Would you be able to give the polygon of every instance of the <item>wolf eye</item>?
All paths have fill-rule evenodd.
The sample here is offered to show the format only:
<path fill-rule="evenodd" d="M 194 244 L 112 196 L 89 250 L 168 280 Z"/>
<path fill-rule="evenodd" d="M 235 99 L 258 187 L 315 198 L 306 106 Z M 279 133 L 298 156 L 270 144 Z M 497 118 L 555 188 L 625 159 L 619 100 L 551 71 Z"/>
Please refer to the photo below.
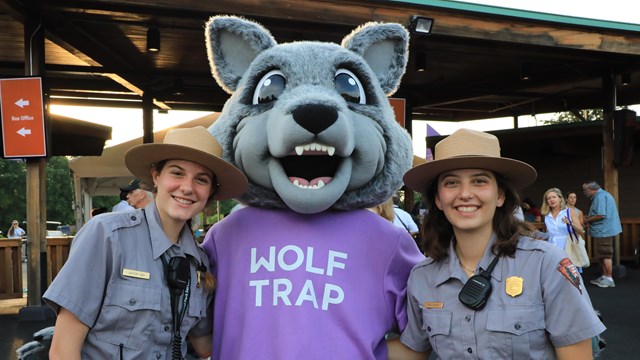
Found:
<path fill-rule="evenodd" d="M 348 102 L 362 104 L 366 104 L 367 99 L 364 90 L 360 81 L 356 75 L 350 71 L 345 69 L 340 69 L 336 71 L 335 80 L 335 87 L 337 92 Z"/>
<path fill-rule="evenodd" d="M 258 83 L 253 96 L 252 102 L 254 105 L 267 103 L 275 101 L 284 91 L 286 84 L 286 80 L 282 72 L 278 70 L 272 70 L 265 74 Z"/>

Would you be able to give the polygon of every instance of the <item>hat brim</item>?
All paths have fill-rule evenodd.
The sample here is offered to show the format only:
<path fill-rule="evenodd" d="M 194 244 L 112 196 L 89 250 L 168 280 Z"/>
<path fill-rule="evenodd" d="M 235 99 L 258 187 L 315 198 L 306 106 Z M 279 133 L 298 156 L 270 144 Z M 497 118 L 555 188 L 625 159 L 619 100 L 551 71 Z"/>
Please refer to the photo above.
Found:
<path fill-rule="evenodd" d="M 121 191 L 125 191 L 129 192 L 140 188 L 140 180 L 138 179 L 136 179 L 132 181 L 132 182 L 125 186 L 120 188 Z"/>
<path fill-rule="evenodd" d="M 191 161 L 199 164 L 211 170 L 215 175 L 218 185 L 218 189 L 212 198 L 215 200 L 225 200 L 237 197 L 246 192 L 248 184 L 247 178 L 241 171 L 229 163 L 209 153 L 180 145 L 168 144 L 144 144 L 131 148 L 125 155 L 124 160 L 126 166 L 132 174 L 146 184 L 150 186 L 154 185 L 151 174 L 152 165 L 164 160 L 177 159 Z"/>
<path fill-rule="evenodd" d="M 503 158 L 480 156 L 462 156 L 458 157 L 431 161 L 415 167 L 411 169 L 405 174 L 403 179 L 406 186 L 411 189 L 418 192 L 425 193 L 431 182 L 437 178 L 437 176 L 446 171 L 469 168 L 490 170 L 502 176 L 510 184 L 517 189 L 522 189 L 534 183 L 537 177 L 537 173 L 535 169 L 528 164 L 518 160 L 507 158 Z"/>

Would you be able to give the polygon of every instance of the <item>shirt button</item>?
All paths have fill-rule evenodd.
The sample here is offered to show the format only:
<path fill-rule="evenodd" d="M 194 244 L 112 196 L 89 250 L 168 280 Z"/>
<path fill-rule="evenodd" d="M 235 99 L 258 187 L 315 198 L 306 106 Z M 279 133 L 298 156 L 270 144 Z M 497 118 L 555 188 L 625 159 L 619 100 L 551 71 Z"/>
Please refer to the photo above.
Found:
<path fill-rule="evenodd" d="M 472 352 L 473 354 L 473 352 L 472 348 L 468 347 L 470 348 L 467 348 L 467 352 L 471 354 Z"/>
<path fill-rule="evenodd" d="M 521 325 L 518 323 L 516 323 L 514 327 L 516 330 L 520 330 L 521 329 Z"/>
<path fill-rule="evenodd" d="M 164 328 L 165 331 L 169 331 L 170 330 L 170 326 L 169 325 L 165 325 Z"/>
<path fill-rule="evenodd" d="M 471 321 L 471 316 L 470 315 L 466 315 L 465 318 L 465 319 L 467 322 Z"/>
<path fill-rule="evenodd" d="M 429 332 L 431 332 L 431 328 L 429 325 L 427 328 L 428 333 Z"/>
<path fill-rule="evenodd" d="M 137 220 L 136 216 L 131 216 L 131 218 L 129 218 L 133 221 L 136 221 Z M 157 356 L 162 356 L 159 354 L 157 354 Z"/>
<path fill-rule="evenodd" d="M 129 300 L 129 304 L 131 305 L 135 305 L 136 304 L 136 300 L 133 298 Z"/>
<path fill-rule="evenodd" d="M 155 355 L 156 359 L 161 359 L 162 357 L 162 355 L 158 352 L 156 352 Z"/>

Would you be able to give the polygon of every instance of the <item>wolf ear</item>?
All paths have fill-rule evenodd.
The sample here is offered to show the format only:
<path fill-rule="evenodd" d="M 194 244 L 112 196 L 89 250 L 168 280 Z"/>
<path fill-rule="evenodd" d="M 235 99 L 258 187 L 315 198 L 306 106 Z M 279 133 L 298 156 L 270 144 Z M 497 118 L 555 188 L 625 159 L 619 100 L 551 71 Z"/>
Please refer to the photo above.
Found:
<path fill-rule="evenodd" d="M 376 75 L 384 92 L 389 96 L 395 92 L 405 71 L 408 55 L 408 45 L 409 35 L 406 29 L 400 24 L 388 23 L 375 23 L 367 23 L 359 27 L 343 39 L 342 46 L 362 56 Z"/>
<path fill-rule="evenodd" d="M 278 44 L 268 30 L 254 22 L 234 16 L 215 16 L 210 18 L 206 25 L 205 31 L 207 54 L 212 73 L 218 84 L 227 92 L 231 94 L 235 91 L 240 80 L 251 63 L 261 52 Z"/>

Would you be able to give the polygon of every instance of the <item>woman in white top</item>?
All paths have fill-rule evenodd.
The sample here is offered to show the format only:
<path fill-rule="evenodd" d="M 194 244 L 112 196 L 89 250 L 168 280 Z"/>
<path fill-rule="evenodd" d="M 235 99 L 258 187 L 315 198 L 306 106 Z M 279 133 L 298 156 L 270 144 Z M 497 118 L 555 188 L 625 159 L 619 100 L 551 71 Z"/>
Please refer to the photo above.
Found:
<path fill-rule="evenodd" d="M 561 191 L 557 188 L 550 188 L 544 193 L 543 200 L 543 204 L 541 208 L 541 212 L 543 216 L 547 232 L 549 235 L 549 242 L 564 250 L 569 229 L 567 225 L 570 224 L 578 235 L 583 236 L 584 230 L 578 217 L 578 214 L 567 207 Z"/>
<path fill-rule="evenodd" d="M 17 220 L 13 220 L 12 225 L 8 231 L 7 233 L 7 237 L 10 238 L 21 238 L 25 233 L 24 229 L 20 228 L 19 224 Z"/>

